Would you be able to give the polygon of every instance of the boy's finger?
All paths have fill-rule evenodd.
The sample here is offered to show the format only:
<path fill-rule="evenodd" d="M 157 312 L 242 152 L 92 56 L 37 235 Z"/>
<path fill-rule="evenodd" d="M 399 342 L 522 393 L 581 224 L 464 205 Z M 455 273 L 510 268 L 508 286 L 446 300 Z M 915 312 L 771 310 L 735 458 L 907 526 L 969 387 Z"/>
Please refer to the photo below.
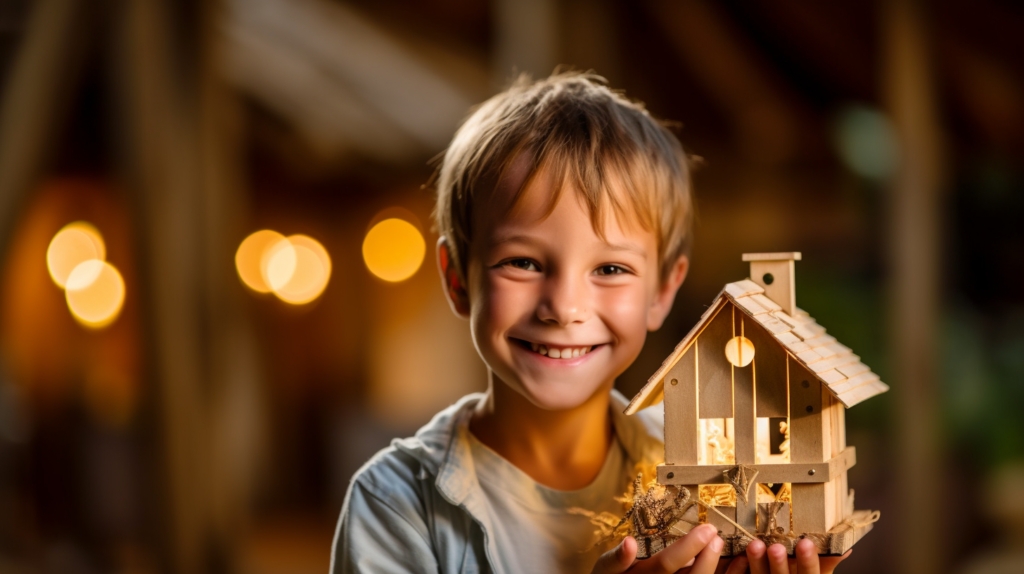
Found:
<path fill-rule="evenodd" d="M 724 543 L 722 538 L 715 536 L 713 540 L 698 554 L 690 571 L 690 574 L 714 574 L 719 562 Z"/>
<path fill-rule="evenodd" d="M 769 569 L 767 559 L 767 548 L 764 542 L 760 540 L 753 540 L 747 545 L 746 553 L 748 560 L 751 574 L 769 574 Z"/>
<path fill-rule="evenodd" d="M 626 571 L 631 566 L 635 559 L 637 548 L 635 539 L 631 537 L 626 537 L 618 546 L 601 555 L 592 570 L 592 574 L 618 574 Z"/>
<path fill-rule="evenodd" d="M 773 544 L 766 550 L 771 574 L 790 574 L 788 555 L 786 548 L 780 544 Z"/>
<path fill-rule="evenodd" d="M 645 571 L 670 573 L 685 567 L 695 557 L 714 539 L 722 540 L 717 536 L 717 528 L 712 525 L 705 524 L 696 527 L 683 537 L 656 554 L 651 561 L 650 570 L 644 569 Z"/>

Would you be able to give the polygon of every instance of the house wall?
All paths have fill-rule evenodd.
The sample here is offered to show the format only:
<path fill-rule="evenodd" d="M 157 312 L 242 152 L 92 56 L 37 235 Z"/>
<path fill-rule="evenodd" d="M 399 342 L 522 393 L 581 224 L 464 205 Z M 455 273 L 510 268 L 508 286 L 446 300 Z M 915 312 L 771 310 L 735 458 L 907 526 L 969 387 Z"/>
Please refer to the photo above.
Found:
<path fill-rule="evenodd" d="M 700 419 L 732 419 L 736 464 L 753 465 L 757 463 L 757 417 L 789 416 L 790 434 L 789 456 L 792 463 L 820 463 L 839 455 L 845 447 L 845 411 L 813 374 L 782 350 L 764 329 L 729 302 L 725 302 L 665 376 L 663 386 L 665 398 L 666 465 L 699 465 L 701 448 Z M 826 532 L 853 512 L 845 473 L 827 483 L 792 485 L 792 527 L 797 532 Z M 749 338 L 755 347 L 754 360 L 746 367 L 734 367 L 725 357 L 724 348 L 729 339 L 739 334 Z M 757 502 L 753 491 L 749 501 L 739 500 L 735 520 L 750 531 L 756 530 Z M 696 497 L 699 485 L 685 485 Z"/>

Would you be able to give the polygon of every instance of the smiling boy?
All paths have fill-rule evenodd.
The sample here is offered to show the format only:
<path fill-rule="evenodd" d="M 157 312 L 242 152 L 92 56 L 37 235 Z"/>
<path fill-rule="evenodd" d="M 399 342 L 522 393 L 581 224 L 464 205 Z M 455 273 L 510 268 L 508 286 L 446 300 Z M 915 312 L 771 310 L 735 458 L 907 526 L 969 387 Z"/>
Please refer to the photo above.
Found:
<path fill-rule="evenodd" d="M 487 392 L 468 396 L 439 414 L 412 438 L 397 440 L 365 465 L 351 483 L 336 533 L 331 572 L 672 572 L 688 566 L 694 574 L 715 573 L 723 544 L 712 526 L 701 526 L 649 560 L 635 562 L 636 542 L 630 538 L 603 556 L 593 545 L 593 526 L 568 510 L 575 507 L 622 513 L 614 497 L 623 495 L 639 462 L 658 459 L 663 429 L 657 412 L 624 417 L 625 399 L 613 389 L 614 381 L 638 356 L 648 332 L 660 328 L 686 275 L 692 209 L 687 158 L 676 138 L 639 105 L 610 90 L 595 76 L 571 73 L 532 82 L 522 81 L 480 106 L 459 130 L 445 154 L 437 179 L 438 262 L 445 292 L 455 314 L 468 319 L 474 343 L 489 372 Z M 763 545 L 754 549 L 753 572 L 768 572 Z M 744 572 L 748 565 L 742 557 L 728 566 L 730 572 Z"/>

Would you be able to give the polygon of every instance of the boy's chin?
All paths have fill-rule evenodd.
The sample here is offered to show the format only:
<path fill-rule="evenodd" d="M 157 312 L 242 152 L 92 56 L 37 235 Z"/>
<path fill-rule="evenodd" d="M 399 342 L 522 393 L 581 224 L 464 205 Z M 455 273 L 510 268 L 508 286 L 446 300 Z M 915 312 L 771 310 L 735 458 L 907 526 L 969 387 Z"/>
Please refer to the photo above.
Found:
<path fill-rule="evenodd" d="M 575 385 L 569 385 L 563 383 L 524 383 L 516 391 L 536 407 L 548 411 L 561 411 L 575 409 L 587 403 L 600 393 L 608 394 L 609 390 L 603 385 L 596 387 L 585 388 Z"/>

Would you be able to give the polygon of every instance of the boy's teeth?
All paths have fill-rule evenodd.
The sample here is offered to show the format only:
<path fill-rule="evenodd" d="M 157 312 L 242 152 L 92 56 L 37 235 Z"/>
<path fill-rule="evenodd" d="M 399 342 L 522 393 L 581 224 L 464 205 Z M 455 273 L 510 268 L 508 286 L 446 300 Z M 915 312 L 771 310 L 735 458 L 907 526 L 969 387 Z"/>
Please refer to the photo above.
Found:
<path fill-rule="evenodd" d="M 566 359 L 575 358 L 589 353 L 593 347 L 567 348 L 558 349 L 556 348 L 549 348 L 543 344 L 531 343 L 531 349 L 535 352 L 556 359 Z"/>

